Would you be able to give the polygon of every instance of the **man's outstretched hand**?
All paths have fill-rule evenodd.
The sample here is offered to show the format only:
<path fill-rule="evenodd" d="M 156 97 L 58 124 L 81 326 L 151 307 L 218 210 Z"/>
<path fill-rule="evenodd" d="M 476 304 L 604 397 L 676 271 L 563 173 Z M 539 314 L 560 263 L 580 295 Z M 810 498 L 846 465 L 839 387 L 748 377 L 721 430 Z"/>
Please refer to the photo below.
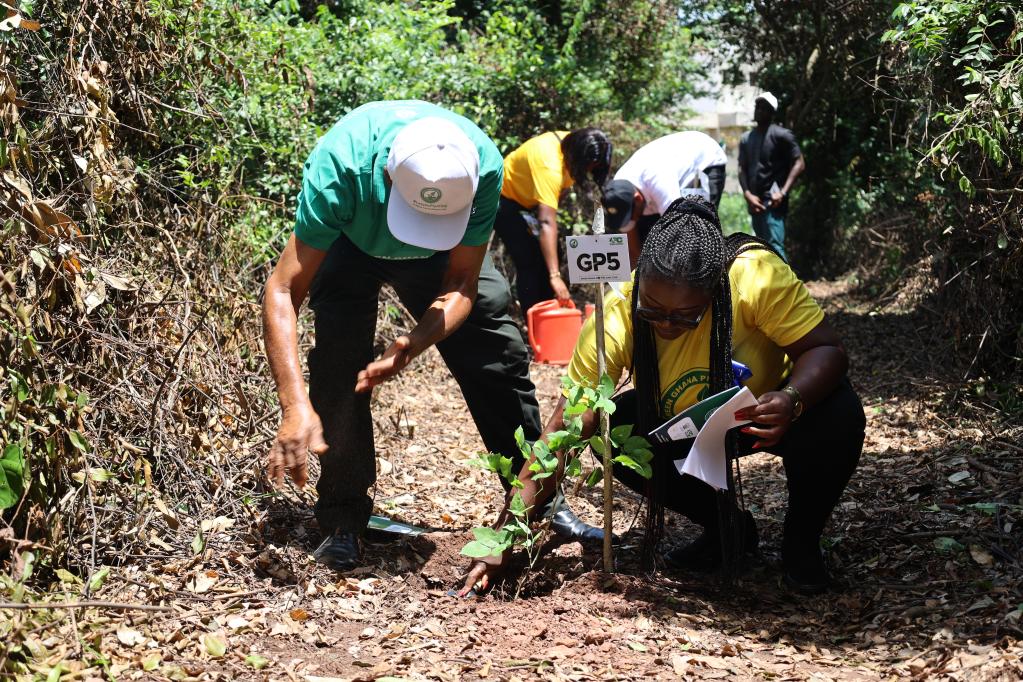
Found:
<path fill-rule="evenodd" d="M 395 376 L 408 365 L 411 359 L 410 347 L 411 343 L 409 337 L 404 335 L 397 338 L 378 360 L 372 362 L 363 370 L 359 372 L 355 389 L 356 392 L 367 392 L 377 385 Z"/>
<path fill-rule="evenodd" d="M 277 436 L 270 450 L 267 470 L 270 480 L 278 487 L 283 486 L 286 472 L 290 476 L 298 487 L 304 486 L 308 479 L 308 452 L 311 451 L 319 456 L 325 453 L 328 447 L 323 437 L 321 420 L 311 406 L 306 405 L 285 411 Z"/>

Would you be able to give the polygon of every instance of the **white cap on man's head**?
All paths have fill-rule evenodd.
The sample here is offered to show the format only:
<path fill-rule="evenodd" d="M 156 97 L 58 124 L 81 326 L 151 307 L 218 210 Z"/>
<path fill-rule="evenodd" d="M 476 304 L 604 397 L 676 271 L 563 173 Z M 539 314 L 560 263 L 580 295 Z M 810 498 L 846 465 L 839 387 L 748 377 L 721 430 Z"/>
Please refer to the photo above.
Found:
<path fill-rule="evenodd" d="M 776 112 L 778 108 L 778 100 L 772 93 L 768 91 L 764 91 L 758 95 L 755 99 L 754 104 L 758 101 L 763 101 L 769 105 Z"/>
<path fill-rule="evenodd" d="M 438 117 L 427 117 L 408 123 L 394 138 L 387 162 L 387 170 L 392 186 L 387 208 L 387 223 L 393 236 L 404 243 L 437 251 L 450 250 L 462 240 L 469 220 L 479 178 L 479 154 L 474 144 L 462 130 L 450 120 Z"/>

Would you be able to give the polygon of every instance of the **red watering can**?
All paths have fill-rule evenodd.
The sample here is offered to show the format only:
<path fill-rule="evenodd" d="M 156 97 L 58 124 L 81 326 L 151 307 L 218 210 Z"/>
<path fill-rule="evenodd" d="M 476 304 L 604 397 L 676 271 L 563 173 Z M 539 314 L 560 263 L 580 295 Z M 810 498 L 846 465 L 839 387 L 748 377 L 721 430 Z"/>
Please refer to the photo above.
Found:
<path fill-rule="evenodd" d="M 583 311 L 577 309 L 570 300 L 564 307 L 556 300 L 548 300 L 534 305 L 526 312 L 529 342 L 533 350 L 536 362 L 565 366 L 570 362 L 583 322 Z M 592 305 L 586 305 L 587 317 L 592 309 Z"/>

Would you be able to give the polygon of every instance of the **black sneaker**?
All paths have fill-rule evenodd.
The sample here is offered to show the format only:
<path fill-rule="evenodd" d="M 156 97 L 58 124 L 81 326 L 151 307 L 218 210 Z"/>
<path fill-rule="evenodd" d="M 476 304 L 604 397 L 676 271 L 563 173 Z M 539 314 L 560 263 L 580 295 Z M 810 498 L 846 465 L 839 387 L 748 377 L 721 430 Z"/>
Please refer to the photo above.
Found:
<path fill-rule="evenodd" d="M 782 549 L 783 568 L 784 572 L 783 579 L 785 585 L 794 591 L 804 595 L 816 595 L 827 591 L 832 582 L 827 570 L 819 545 L 819 540 L 802 542 L 784 541 Z"/>
<path fill-rule="evenodd" d="M 358 537 L 354 532 L 338 531 L 326 537 L 313 554 L 313 558 L 318 562 L 338 571 L 343 571 L 355 568 L 358 564 L 360 554 Z"/>
<path fill-rule="evenodd" d="M 720 568 L 722 561 L 721 541 L 720 532 L 716 529 L 703 531 L 694 541 L 671 550 L 663 555 L 663 559 L 668 567 L 680 570 L 685 570 L 699 572 L 711 572 Z M 745 511 L 745 535 L 742 549 L 744 554 L 754 553 L 758 547 L 759 539 L 755 522 L 750 511 Z"/>
<path fill-rule="evenodd" d="M 551 530 L 558 536 L 567 540 L 590 544 L 603 543 L 604 533 L 603 529 L 585 523 L 569 508 L 565 504 L 561 504 L 559 510 L 551 518 Z"/>

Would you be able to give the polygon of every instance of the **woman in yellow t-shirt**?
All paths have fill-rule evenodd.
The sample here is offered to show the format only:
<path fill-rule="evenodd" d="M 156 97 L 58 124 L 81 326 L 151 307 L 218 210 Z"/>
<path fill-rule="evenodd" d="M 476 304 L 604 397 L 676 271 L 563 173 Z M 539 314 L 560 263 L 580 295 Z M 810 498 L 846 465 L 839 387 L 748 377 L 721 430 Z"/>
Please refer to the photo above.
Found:
<path fill-rule="evenodd" d="M 723 238 L 716 213 L 709 201 L 681 198 L 670 205 L 643 243 L 634 282 L 625 288 L 626 301 L 612 294 L 606 298 L 605 335 L 608 373 L 615 382 L 629 369 L 635 388 L 618 395 L 611 425 L 635 424 L 635 433 L 644 435 L 704 397 L 734 386 L 733 359 L 750 367 L 753 376 L 745 383 L 758 397 L 758 404 L 735 414 L 752 422 L 726 441 L 730 459 L 763 448 L 783 458 L 789 495 L 782 548 L 786 584 L 799 592 L 818 593 L 830 584 L 819 546 L 824 526 L 859 461 L 866 424 L 862 406 L 846 376 L 848 360 L 841 340 L 789 266 L 762 241 L 742 234 Z M 734 492 L 722 496 L 704 482 L 679 472 L 673 462 L 687 456 L 692 439 L 654 446 L 653 477 L 648 481 L 629 469 L 615 467 L 616 478 L 649 498 L 647 545 L 652 548 L 663 527 L 663 507 L 682 513 L 705 529 L 697 539 L 662 556 L 671 568 L 695 570 L 716 569 L 725 557 L 734 565 L 759 542 L 751 513 L 737 510 Z M 568 373 L 572 380 L 597 383 L 595 329 L 591 319 L 581 333 Z M 520 492 L 527 507 L 545 501 L 554 489 L 551 479 L 532 481 L 528 461 L 518 476 L 525 486 Z M 488 581 L 504 564 L 507 557 L 493 557 L 474 563 L 462 593 Z M 563 429 L 563 397 L 543 433 Z M 584 414 L 584 437 L 597 428 L 593 412 Z"/>
<path fill-rule="evenodd" d="M 554 298 L 567 303 L 570 297 L 560 271 L 558 253 L 557 211 L 562 194 L 574 184 L 590 191 L 603 185 L 609 172 L 612 147 L 606 135 L 596 128 L 583 128 L 572 132 L 561 131 L 544 133 L 527 141 L 508 155 L 504 161 L 504 180 L 495 231 L 503 241 L 516 269 L 516 290 L 523 314 L 536 303 Z"/>

